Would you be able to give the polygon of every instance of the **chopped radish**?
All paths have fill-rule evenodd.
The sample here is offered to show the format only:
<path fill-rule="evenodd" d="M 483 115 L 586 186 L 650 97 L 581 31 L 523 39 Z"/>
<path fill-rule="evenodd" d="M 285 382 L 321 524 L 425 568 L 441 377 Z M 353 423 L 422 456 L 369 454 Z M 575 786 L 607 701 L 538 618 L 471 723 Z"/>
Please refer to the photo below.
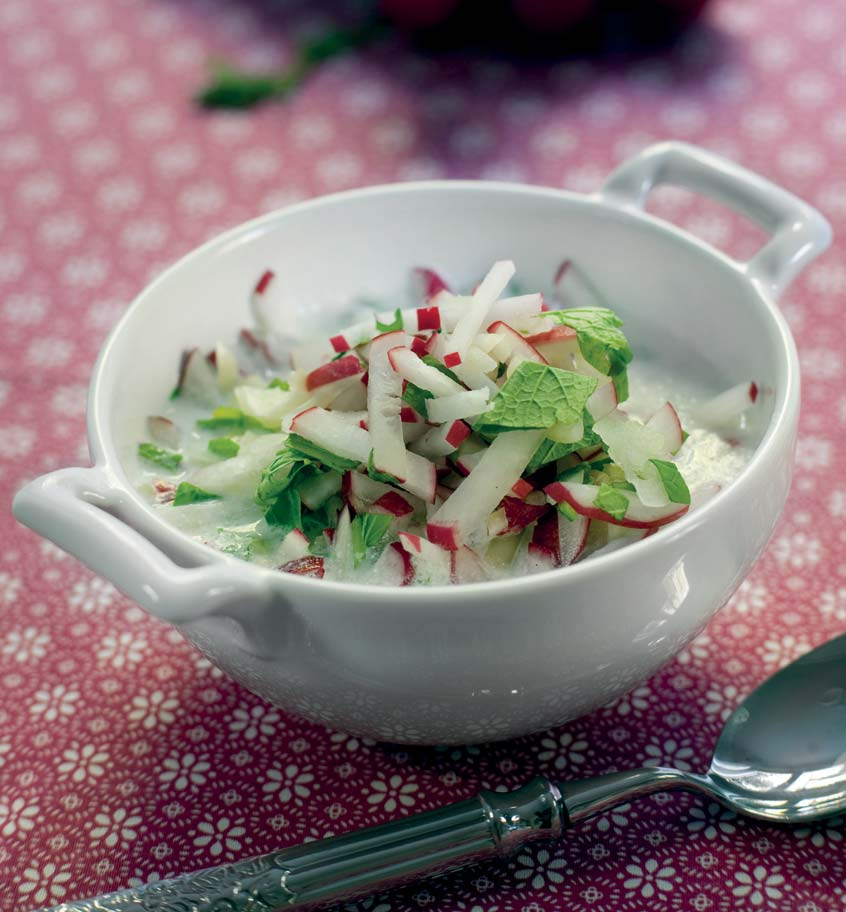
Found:
<path fill-rule="evenodd" d="M 428 521 L 427 524 L 427 534 L 429 541 L 448 551 L 453 551 L 458 549 L 461 545 L 461 537 L 457 522 L 453 521 L 441 522 Z"/>
<path fill-rule="evenodd" d="M 493 303 L 488 314 L 488 319 L 492 321 L 504 321 L 513 327 L 518 323 L 521 327 L 527 320 L 542 312 L 543 304 L 543 296 L 540 292 L 511 297 L 501 298 Z"/>
<path fill-rule="evenodd" d="M 309 510 L 317 510 L 331 497 L 341 489 L 342 476 L 337 472 L 331 471 L 317 476 L 302 484 L 298 490 L 302 502 Z"/>
<path fill-rule="evenodd" d="M 462 421 L 457 420 L 432 428 L 411 445 L 411 451 L 429 458 L 437 458 L 454 452 L 458 447 L 471 433 L 469 426 Z"/>
<path fill-rule="evenodd" d="M 757 401 L 758 389 L 756 382 L 744 382 L 734 386 L 704 403 L 697 411 L 697 416 L 704 425 L 717 428 L 727 425 L 738 418 Z"/>
<path fill-rule="evenodd" d="M 481 459 L 459 488 L 431 518 L 430 525 L 454 529 L 456 543 L 472 543 L 472 539 L 479 534 L 486 535 L 485 523 L 488 517 L 522 474 L 544 436 L 544 431 L 515 431 L 499 434 L 485 451 Z"/>
<path fill-rule="evenodd" d="M 228 392 L 238 383 L 240 375 L 239 365 L 237 359 L 230 349 L 220 342 L 218 342 L 214 352 L 218 386 L 221 391 Z"/>
<path fill-rule="evenodd" d="M 558 520 L 557 509 L 549 512 L 537 522 L 533 532 L 531 541 L 528 547 L 529 557 L 540 558 L 542 562 L 540 569 L 547 569 L 546 565 L 552 568 L 561 566 L 561 559 L 559 539 Z"/>
<path fill-rule="evenodd" d="M 179 446 L 181 435 L 179 429 L 173 421 L 163 416 L 148 416 L 146 423 L 147 430 L 151 437 L 156 441 L 174 449 Z"/>
<path fill-rule="evenodd" d="M 427 338 L 422 336 L 417 335 L 412 338 L 410 347 L 413 352 L 420 357 L 427 353 L 426 346 Z"/>
<path fill-rule="evenodd" d="M 219 397 L 219 392 L 215 370 L 197 348 L 183 353 L 180 365 L 180 370 L 177 390 L 181 393 L 201 404 L 210 406 L 217 404 Z"/>
<path fill-rule="evenodd" d="M 392 490 L 383 495 L 375 501 L 373 506 L 379 511 L 383 511 L 387 514 L 397 517 L 404 517 L 413 513 L 414 508 L 407 498 L 403 497 L 398 491 Z"/>
<path fill-rule="evenodd" d="M 488 577 L 481 561 L 475 552 L 465 546 L 450 552 L 450 582 L 455 583 L 468 583 L 485 581 Z"/>
<path fill-rule="evenodd" d="M 455 366 L 463 361 L 474 338 L 479 332 L 493 304 L 505 288 L 516 270 L 512 261 L 498 261 L 490 270 L 467 303 L 466 309 L 460 318 L 450 336 L 443 362 L 449 366 Z M 451 365 L 447 359 L 458 358 Z"/>
<path fill-rule="evenodd" d="M 437 396 L 449 396 L 465 391 L 461 385 L 434 367 L 423 362 L 420 357 L 406 347 L 400 346 L 388 350 L 388 358 L 391 366 L 399 377 Z"/>
<path fill-rule="evenodd" d="M 257 352 L 270 364 L 275 365 L 277 361 L 272 352 L 266 340 L 257 336 L 249 328 L 241 328 L 239 335 L 239 339 L 251 350 Z"/>
<path fill-rule="evenodd" d="M 586 407 L 594 422 L 600 420 L 617 407 L 618 403 L 618 399 L 615 384 L 609 380 L 597 386 L 596 390 L 587 401 Z"/>
<path fill-rule="evenodd" d="M 319 367 L 329 361 L 337 353 L 327 340 L 298 345 L 291 353 L 291 364 L 295 370 L 307 372 Z"/>
<path fill-rule="evenodd" d="M 437 296 L 441 291 L 450 291 L 449 287 L 442 277 L 433 269 L 419 267 L 412 270 L 412 280 L 415 287 L 416 295 L 426 301 L 430 300 Z"/>
<path fill-rule="evenodd" d="M 567 370 L 574 370 L 577 366 L 580 353 L 576 331 L 569 327 L 559 325 L 545 331 L 528 336 L 526 340 L 531 345 L 552 365 Z"/>
<path fill-rule="evenodd" d="M 398 532 L 399 543 L 409 556 L 413 566 L 415 575 L 415 581 L 432 585 L 445 584 L 450 581 L 451 563 L 449 553 L 431 541 L 406 532 Z"/>
<path fill-rule="evenodd" d="M 366 464 L 372 448 L 370 432 L 354 426 L 333 412 L 317 407 L 312 407 L 296 415 L 289 426 L 291 431 L 310 440 L 340 457 L 351 459 Z"/>
<path fill-rule="evenodd" d="M 506 496 L 497 510 L 489 517 L 487 526 L 490 537 L 513 534 L 520 531 L 527 526 L 536 521 L 550 511 L 548 504 L 532 505 L 516 497 Z"/>
<path fill-rule="evenodd" d="M 310 390 L 364 372 L 361 363 L 356 355 L 348 355 L 339 359 L 330 361 L 316 368 L 307 375 L 306 382 L 306 388 Z"/>
<path fill-rule="evenodd" d="M 162 504 L 171 503 L 175 498 L 175 494 L 177 486 L 174 482 L 165 481 L 160 479 L 153 482 L 153 487 L 156 502 Z"/>
<path fill-rule="evenodd" d="M 368 370 L 369 377 L 367 391 L 368 425 L 373 447 L 373 462 L 376 470 L 392 475 L 400 482 L 405 481 L 407 474 L 407 459 L 401 419 L 402 397 L 402 377 L 395 371 L 389 358 L 390 349 L 404 345 L 407 335 L 401 331 L 386 333 L 376 337 L 371 343 Z"/>
<path fill-rule="evenodd" d="M 441 319 L 440 308 L 433 306 L 417 308 L 415 312 L 417 332 L 428 331 L 438 331 L 441 327 Z"/>
<path fill-rule="evenodd" d="M 502 321 L 495 321 L 488 328 L 488 332 L 500 336 L 501 340 L 491 353 L 497 360 L 508 364 L 508 376 L 510 376 L 519 364 L 527 360 L 539 363 L 547 363 L 542 354 L 519 333 L 506 323 Z"/>
<path fill-rule="evenodd" d="M 275 276 L 274 272 L 269 269 L 264 271 L 256 283 L 250 296 L 250 308 L 254 324 L 262 336 L 266 336 L 271 328 L 271 323 L 263 305 L 266 294 Z"/>
<path fill-rule="evenodd" d="M 319 556 L 309 555 L 288 562 L 280 566 L 279 570 L 289 573 L 321 579 L 324 577 L 325 571 L 324 558 Z"/>
<path fill-rule="evenodd" d="M 535 490 L 530 482 L 521 478 L 513 485 L 511 490 L 514 495 L 522 499 L 523 499 Z"/>
<path fill-rule="evenodd" d="M 618 492 L 630 502 L 624 518 L 618 520 L 603 510 L 595 506 L 595 501 L 600 489 L 599 486 L 572 482 L 554 482 L 543 489 L 554 503 L 566 502 L 578 513 L 589 518 L 601 520 L 608 523 L 633 528 L 646 528 L 657 527 L 673 521 L 688 511 L 688 506 L 670 503 L 662 507 L 652 507 L 645 504 L 632 492 L 620 488 Z"/>
<path fill-rule="evenodd" d="M 402 577 L 401 586 L 406 586 L 410 585 L 414 582 L 415 574 L 414 566 L 410 555 L 399 542 L 392 542 L 389 550 L 393 550 L 400 558 L 402 562 Z"/>
<path fill-rule="evenodd" d="M 559 552 L 562 566 L 567 566 L 573 563 L 580 557 L 584 550 L 592 520 L 580 515 L 574 520 L 570 520 L 558 513 Z"/>
<path fill-rule="evenodd" d="M 303 558 L 309 555 L 309 542 L 304 533 L 298 529 L 294 529 L 286 535 L 280 544 L 277 557 L 280 562 L 284 563 Z"/>
<path fill-rule="evenodd" d="M 480 415 L 488 408 L 490 394 L 487 389 L 464 391 L 450 395 L 427 400 L 426 405 L 428 420 L 439 423 L 474 417 Z"/>
<path fill-rule="evenodd" d="M 647 427 L 662 435 L 666 450 L 671 454 L 676 454 L 684 442 L 683 430 L 677 413 L 671 402 L 665 402 L 650 418 L 646 423 Z M 614 384 L 608 384 L 612 389 Z"/>

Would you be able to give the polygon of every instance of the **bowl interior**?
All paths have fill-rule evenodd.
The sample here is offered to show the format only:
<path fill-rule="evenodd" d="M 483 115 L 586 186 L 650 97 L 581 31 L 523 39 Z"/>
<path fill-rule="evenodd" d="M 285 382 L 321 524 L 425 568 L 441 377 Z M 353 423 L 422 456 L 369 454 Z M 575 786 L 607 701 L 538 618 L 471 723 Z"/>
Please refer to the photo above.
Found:
<path fill-rule="evenodd" d="M 479 183 L 439 182 L 355 191 L 302 204 L 240 227 L 194 252 L 154 282 L 127 313 L 103 355 L 97 394 L 97 426 L 92 443 L 98 458 L 132 460 L 147 415 L 159 412 L 176 379 L 180 351 L 194 345 L 211 348 L 218 339 L 234 341 L 239 328 L 249 324 L 249 291 L 265 268 L 275 269 L 281 293 L 280 321 L 287 332 L 300 337 L 329 334 L 349 321 L 355 299 L 373 299 L 384 309 L 410 305 L 408 278 L 412 266 L 432 266 L 461 288 L 470 288 L 497 258 L 514 259 L 521 288 L 551 292 L 554 271 L 565 257 L 580 264 L 610 305 L 622 316 L 636 359 L 658 359 L 669 369 L 716 390 L 752 378 L 775 393 L 764 400 L 751 441 L 758 442 L 786 399 L 790 354 L 782 326 L 767 304 L 729 262 L 700 243 L 651 218 L 613 208 L 597 200 L 540 188 Z"/>

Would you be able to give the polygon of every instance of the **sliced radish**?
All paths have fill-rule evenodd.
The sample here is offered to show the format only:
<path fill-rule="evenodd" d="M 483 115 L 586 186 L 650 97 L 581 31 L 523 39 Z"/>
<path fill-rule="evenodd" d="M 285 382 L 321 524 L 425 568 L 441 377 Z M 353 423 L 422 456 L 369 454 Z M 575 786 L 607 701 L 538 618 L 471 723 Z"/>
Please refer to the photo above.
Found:
<path fill-rule="evenodd" d="M 551 510 L 548 504 L 532 505 L 516 497 L 506 496 L 497 510 L 489 517 L 487 526 L 490 537 L 513 534 L 520 531 L 543 516 Z"/>
<path fill-rule="evenodd" d="M 356 355 L 348 355 L 338 359 L 330 361 L 311 371 L 306 378 L 306 390 L 312 390 L 316 388 L 345 378 L 363 373 L 363 366 Z"/>
<path fill-rule="evenodd" d="M 409 556 L 414 569 L 415 581 L 432 585 L 449 584 L 450 578 L 451 563 L 449 553 L 434 543 L 417 535 L 401 531 L 398 535 L 399 543 Z"/>
<path fill-rule="evenodd" d="M 528 547 L 528 553 L 530 560 L 533 558 L 540 565 L 532 569 L 549 569 L 561 566 L 561 559 L 559 539 L 558 520 L 557 509 L 549 512 L 537 522 L 532 534 L 532 538 Z"/>
<path fill-rule="evenodd" d="M 339 472 L 331 471 L 317 476 L 302 484 L 298 490 L 302 503 L 310 510 L 317 510 L 331 497 L 341 489 L 342 476 Z"/>
<path fill-rule="evenodd" d="M 618 399 L 615 384 L 609 380 L 597 386 L 597 388 L 586 403 L 586 407 L 594 422 L 603 418 L 617 407 L 618 403 Z"/>
<path fill-rule="evenodd" d="M 419 356 L 406 347 L 400 346 L 388 350 L 388 358 L 391 365 L 398 376 L 419 387 L 432 393 L 436 396 L 450 396 L 465 391 L 461 385 L 434 367 L 423 362 Z"/>
<path fill-rule="evenodd" d="M 432 543 L 447 551 L 454 551 L 461 547 L 461 534 L 457 522 L 453 521 L 440 521 L 438 522 L 430 520 L 427 524 L 427 532 L 428 540 Z"/>
<path fill-rule="evenodd" d="M 295 415 L 290 424 L 290 430 L 339 456 L 367 464 L 372 447 L 370 433 L 351 424 L 336 413 L 317 407 L 312 407 Z"/>
<path fill-rule="evenodd" d="M 428 337 L 416 335 L 412 338 L 410 347 L 413 352 L 420 357 L 427 353 L 426 346 L 426 342 L 428 341 Z"/>
<path fill-rule="evenodd" d="M 149 416 L 146 420 L 146 425 L 149 435 L 156 441 L 174 449 L 178 447 L 180 443 L 181 435 L 178 427 L 173 421 L 163 416 Z"/>
<path fill-rule="evenodd" d="M 479 536 L 486 537 L 486 520 L 522 474 L 544 436 L 544 431 L 515 431 L 499 434 L 485 451 L 478 463 L 459 488 L 431 518 L 430 525 L 453 529 L 455 534 L 454 539 L 458 544 L 467 543 L 472 545 L 474 539 Z"/>
<path fill-rule="evenodd" d="M 488 576 L 481 561 L 476 553 L 465 546 L 450 552 L 450 579 L 453 584 L 479 582 L 487 580 Z"/>
<path fill-rule="evenodd" d="M 535 490 L 531 483 L 521 477 L 512 487 L 511 492 L 517 497 L 524 499 Z"/>
<path fill-rule="evenodd" d="M 542 312 L 543 304 L 543 296 L 540 292 L 517 296 L 501 298 L 492 304 L 488 316 L 489 321 L 503 321 L 516 328 L 515 323 L 522 329 L 524 323 L 528 323 L 529 319 Z"/>
<path fill-rule="evenodd" d="M 554 503 L 567 502 L 579 515 L 630 528 L 652 528 L 671 522 L 687 512 L 689 506 L 670 503 L 663 507 L 653 507 L 645 505 L 633 492 L 621 489 L 618 491 L 630 502 L 624 518 L 619 520 L 594 505 L 600 486 L 571 482 L 554 482 L 543 489 Z"/>
<path fill-rule="evenodd" d="M 722 427 L 734 421 L 756 402 L 758 395 L 758 385 L 753 382 L 744 382 L 735 386 L 712 398 L 699 407 L 697 411 L 697 416 L 701 423 L 710 427 Z"/>
<path fill-rule="evenodd" d="M 376 512 L 381 512 L 399 518 L 405 517 L 414 513 L 414 508 L 407 498 L 394 489 L 382 495 L 373 504 Z"/>
<path fill-rule="evenodd" d="M 309 372 L 331 360 L 337 352 L 328 341 L 320 341 L 302 344 L 293 349 L 290 356 L 292 367 L 297 370 Z"/>
<path fill-rule="evenodd" d="M 574 520 L 570 520 L 558 513 L 559 552 L 562 566 L 567 566 L 575 562 L 580 557 L 584 550 L 592 520 L 580 515 Z"/>
<path fill-rule="evenodd" d="M 542 354 L 519 333 L 506 323 L 502 321 L 495 321 L 488 328 L 488 332 L 500 336 L 501 340 L 491 353 L 497 360 L 508 364 L 508 376 L 510 376 L 519 364 L 527 360 L 539 363 L 548 363 Z"/>
<path fill-rule="evenodd" d="M 286 535 L 280 544 L 277 557 L 282 564 L 309 556 L 309 542 L 304 533 L 298 529 L 294 529 Z"/>
<path fill-rule="evenodd" d="M 475 417 L 486 411 L 488 407 L 490 394 L 488 389 L 464 391 L 450 395 L 427 400 L 426 405 L 428 420 L 439 423 L 454 421 L 460 419 Z"/>
<path fill-rule="evenodd" d="M 386 333 L 374 338 L 370 346 L 367 395 L 368 425 L 373 447 L 373 462 L 377 471 L 393 475 L 401 484 L 407 477 L 407 459 L 401 419 L 402 399 L 402 377 L 393 369 L 389 356 L 390 349 L 405 345 L 406 333 L 399 331 Z"/>
<path fill-rule="evenodd" d="M 324 558 L 319 556 L 311 555 L 292 560 L 280 566 L 279 570 L 288 573 L 322 579 L 325 574 Z"/>
<path fill-rule="evenodd" d="M 451 334 L 443 362 L 449 366 L 455 366 L 463 361 L 474 338 L 479 332 L 493 304 L 505 288 L 516 270 L 512 261 L 498 261 L 490 270 L 467 303 L 466 308 Z M 451 365 L 450 360 L 458 358 Z"/>
<path fill-rule="evenodd" d="M 666 449 L 670 454 L 675 455 L 681 447 L 684 441 L 683 429 L 676 410 L 670 402 L 666 402 L 654 413 L 646 423 L 647 427 L 661 434 Z M 613 388 L 614 384 L 607 384 Z"/>
<path fill-rule="evenodd" d="M 203 405 L 209 406 L 216 405 L 219 400 L 219 393 L 216 373 L 214 368 L 197 348 L 183 353 L 180 365 L 180 372 L 177 388 L 180 393 Z"/>
<path fill-rule="evenodd" d="M 410 446 L 413 452 L 431 459 L 448 455 L 454 452 L 458 447 L 469 435 L 471 431 L 468 425 L 462 421 L 456 420 L 430 429 Z"/>
<path fill-rule="evenodd" d="M 662 434 L 616 408 L 594 424 L 594 430 L 604 442 L 610 458 L 623 469 L 626 479 L 634 485 L 639 499 L 649 506 L 662 507 L 668 503 L 668 496 L 656 468 L 649 460 L 656 459 L 668 459 L 671 455 L 665 444 L 665 440 Z"/>
<path fill-rule="evenodd" d="M 399 542 L 392 542 L 387 550 L 393 550 L 400 558 L 402 562 L 402 580 L 398 585 L 405 586 L 411 585 L 414 581 L 415 575 L 414 565 L 410 555 Z"/>
<path fill-rule="evenodd" d="M 218 387 L 221 391 L 228 392 L 238 383 L 240 376 L 240 369 L 237 359 L 230 349 L 218 341 L 214 353 L 215 357 L 214 361 L 217 374 Z"/>
<path fill-rule="evenodd" d="M 550 329 L 527 336 L 526 341 L 532 345 L 551 365 L 568 370 L 574 370 L 579 363 L 580 353 L 576 331 L 566 326 L 557 325 Z"/>
<path fill-rule="evenodd" d="M 250 296 L 250 309 L 254 324 L 262 335 L 267 335 L 271 328 L 270 321 L 267 315 L 264 300 L 276 274 L 269 269 L 264 271 L 256 283 Z"/>

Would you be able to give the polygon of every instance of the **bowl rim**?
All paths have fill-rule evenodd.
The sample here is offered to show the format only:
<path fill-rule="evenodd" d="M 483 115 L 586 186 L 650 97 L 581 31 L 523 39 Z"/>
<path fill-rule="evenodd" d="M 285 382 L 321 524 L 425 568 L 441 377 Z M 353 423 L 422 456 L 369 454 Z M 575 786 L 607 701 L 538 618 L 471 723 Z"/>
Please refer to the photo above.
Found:
<path fill-rule="evenodd" d="M 799 366 L 797 350 L 790 329 L 773 296 L 745 272 L 744 265 L 689 232 L 638 207 L 622 204 L 607 197 L 600 191 L 587 194 L 546 186 L 503 181 L 446 179 L 389 183 L 346 190 L 307 199 L 243 222 L 198 245 L 168 266 L 137 294 L 105 339 L 92 371 L 87 402 L 87 434 L 95 468 L 106 469 L 112 489 L 130 500 L 124 521 L 148 538 L 147 530 L 155 527 L 156 539 L 184 555 L 190 553 L 197 566 L 224 564 L 243 572 L 262 575 L 268 586 L 289 588 L 303 596 L 330 595 L 385 600 L 404 592 L 403 599 L 424 599 L 445 594 L 467 596 L 510 593 L 519 586 L 523 598 L 532 589 L 603 575 L 614 567 L 637 562 L 695 532 L 715 514 L 731 508 L 732 503 L 743 498 L 759 466 L 788 433 L 792 417 L 799 414 Z M 351 581 L 316 579 L 258 566 L 219 551 L 176 528 L 154 511 L 129 479 L 111 433 L 107 410 L 107 377 L 114 350 L 127 325 L 171 276 L 192 262 L 218 252 L 279 221 L 326 206 L 387 195 L 458 191 L 477 194 L 504 193 L 520 197 L 543 197 L 567 205 L 597 207 L 605 212 L 688 248 L 716 262 L 755 299 L 743 303 L 758 308 L 761 318 L 770 320 L 774 333 L 777 381 L 772 416 L 751 457 L 738 476 L 704 504 L 663 528 L 661 536 L 649 536 L 594 559 L 529 575 L 520 575 L 472 583 L 396 587 Z M 145 530 L 140 531 L 134 517 L 143 515 Z"/>

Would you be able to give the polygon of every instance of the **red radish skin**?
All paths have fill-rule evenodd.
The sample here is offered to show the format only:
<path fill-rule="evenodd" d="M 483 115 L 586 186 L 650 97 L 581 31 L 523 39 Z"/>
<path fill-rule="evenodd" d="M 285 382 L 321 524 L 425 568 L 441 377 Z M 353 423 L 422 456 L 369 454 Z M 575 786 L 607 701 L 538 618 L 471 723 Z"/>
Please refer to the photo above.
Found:
<path fill-rule="evenodd" d="M 665 402 L 649 419 L 646 423 L 647 427 L 660 433 L 664 439 L 664 443 L 667 449 L 671 454 L 675 454 L 681 447 L 684 441 L 683 430 L 677 412 L 670 402 Z"/>
<path fill-rule="evenodd" d="M 759 390 L 757 385 L 755 382 L 751 382 L 749 388 L 749 397 L 752 404 L 754 404 L 758 398 Z"/>
<path fill-rule="evenodd" d="M 422 553 L 422 546 L 420 537 L 414 534 L 405 532 L 400 532 L 399 535 L 402 545 L 408 552 Z"/>
<path fill-rule="evenodd" d="M 322 579 L 325 572 L 323 557 L 309 555 L 309 556 L 293 560 L 286 563 L 279 567 L 280 570 L 288 573 Z"/>
<path fill-rule="evenodd" d="M 523 499 L 534 490 L 534 488 L 531 483 L 526 480 L 521 478 L 512 487 L 512 491 L 516 497 Z"/>
<path fill-rule="evenodd" d="M 617 407 L 618 403 L 618 399 L 615 386 L 612 382 L 608 382 L 596 390 L 589 398 L 586 404 L 587 409 L 594 421 L 598 421 L 607 415 Z"/>
<path fill-rule="evenodd" d="M 550 512 L 549 504 L 537 505 L 529 504 L 518 498 L 508 496 L 503 499 L 497 514 L 501 509 L 505 525 L 496 532 L 497 536 L 512 534 L 521 530 Z"/>
<path fill-rule="evenodd" d="M 276 274 L 271 270 L 266 270 L 259 279 L 254 289 L 254 293 L 259 296 L 263 295 L 270 283 Z"/>
<path fill-rule="evenodd" d="M 317 368 L 307 375 L 305 388 L 309 391 L 336 381 L 361 373 L 362 366 L 357 356 L 353 355 L 348 355 L 337 360 L 331 361 Z"/>
<path fill-rule="evenodd" d="M 567 326 L 556 326 L 551 329 L 525 337 L 526 341 L 534 346 L 565 341 L 574 341 L 578 338 L 575 330 Z"/>
<path fill-rule="evenodd" d="M 449 352 L 445 354 L 443 361 L 446 367 L 451 368 L 458 366 L 462 363 L 462 358 L 458 352 Z"/>
<path fill-rule="evenodd" d="M 381 496 L 374 502 L 374 506 L 382 509 L 387 513 L 396 517 L 402 517 L 413 513 L 414 509 L 410 503 L 397 492 L 392 491 Z"/>
<path fill-rule="evenodd" d="M 414 336 L 412 340 L 410 348 L 417 355 L 422 358 L 423 355 L 427 353 L 426 344 L 427 340 L 419 336 Z"/>
<path fill-rule="evenodd" d="M 553 510 L 539 520 L 535 527 L 529 547 L 529 552 L 537 554 L 550 560 L 555 568 L 561 565 L 561 558 L 559 540 L 557 512 Z"/>
<path fill-rule="evenodd" d="M 522 355 L 524 359 L 533 361 L 544 364 L 548 363 L 541 353 L 528 340 L 509 325 L 503 321 L 495 321 L 487 328 L 487 332 L 491 334 L 505 335 L 508 339 L 509 343 L 512 347 L 512 358 L 516 353 Z"/>
<path fill-rule="evenodd" d="M 450 445 L 456 448 L 471 434 L 471 428 L 466 423 L 460 420 L 455 420 L 445 438 Z"/>
<path fill-rule="evenodd" d="M 440 311 L 437 306 L 421 307 L 416 310 L 417 318 L 417 331 L 436 331 L 441 329 L 441 320 Z"/>
<path fill-rule="evenodd" d="M 191 356 L 198 350 L 195 348 L 183 350 L 180 356 L 177 384 L 175 390 L 177 394 L 181 393 L 184 385 Z"/>
<path fill-rule="evenodd" d="M 153 487 L 156 496 L 155 498 L 158 503 L 169 503 L 173 501 L 175 497 L 176 487 L 175 483 L 162 480 L 157 480 L 153 483 Z"/>
<path fill-rule="evenodd" d="M 439 546 L 448 551 L 456 551 L 460 546 L 457 524 L 451 523 L 427 523 L 427 536 L 430 542 Z"/>
<path fill-rule="evenodd" d="M 564 259 L 556 271 L 553 282 L 556 287 L 561 283 L 572 264 L 572 260 Z"/>
<path fill-rule="evenodd" d="M 417 423 L 420 419 L 414 409 L 409 406 L 403 406 L 401 409 L 401 421 L 404 423 Z"/>
<path fill-rule="evenodd" d="M 364 419 L 360 419 L 359 423 L 359 427 L 364 430 L 368 430 L 368 426 L 366 420 Z"/>
<path fill-rule="evenodd" d="M 566 502 L 578 513 L 589 518 L 628 528 L 645 529 L 657 528 L 673 521 L 686 513 L 689 509 L 688 505 L 680 505 L 672 504 L 673 512 L 658 519 L 647 521 L 637 520 L 625 517 L 619 520 L 591 504 L 583 503 L 572 495 L 572 487 L 560 482 L 554 482 L 544 488 L 545 493 L 556 503 Z"/>
<path fill-rule="evenodd" d="M 329 341 L 332 347 L 338 354 L 349 350 L 350 346 L 344 336 L 339 334 L 330 338 Z"/>
<path fill-rule="evenodd" d="M 583 516 L 571 521 L 558 514 L 558 527 L 559 549 L 562 566 L 568 566 L 578 560 L 585 548 L 590 528 L 591 520 Z M 648 536 L 655 529 L 645 532 Z"/>
<path fill-rule="evenodd" d="M 410 555 L 399 542 L 392 542 L 390 546 L 401 558 L 403 566 L 403 578 L 400 586 L 407 586 L 413 583 L 415 575 L 413 564 Z"/>
<path fill-rule="evenodd" d="M 450 291 L 449 287 L 442 277 L 432 269 L 419 267 L 413 270 L 413 276 L 419 284 L 422 292 L 422 297 L 425 301 L 429 301 L 442 291 Z"/>

